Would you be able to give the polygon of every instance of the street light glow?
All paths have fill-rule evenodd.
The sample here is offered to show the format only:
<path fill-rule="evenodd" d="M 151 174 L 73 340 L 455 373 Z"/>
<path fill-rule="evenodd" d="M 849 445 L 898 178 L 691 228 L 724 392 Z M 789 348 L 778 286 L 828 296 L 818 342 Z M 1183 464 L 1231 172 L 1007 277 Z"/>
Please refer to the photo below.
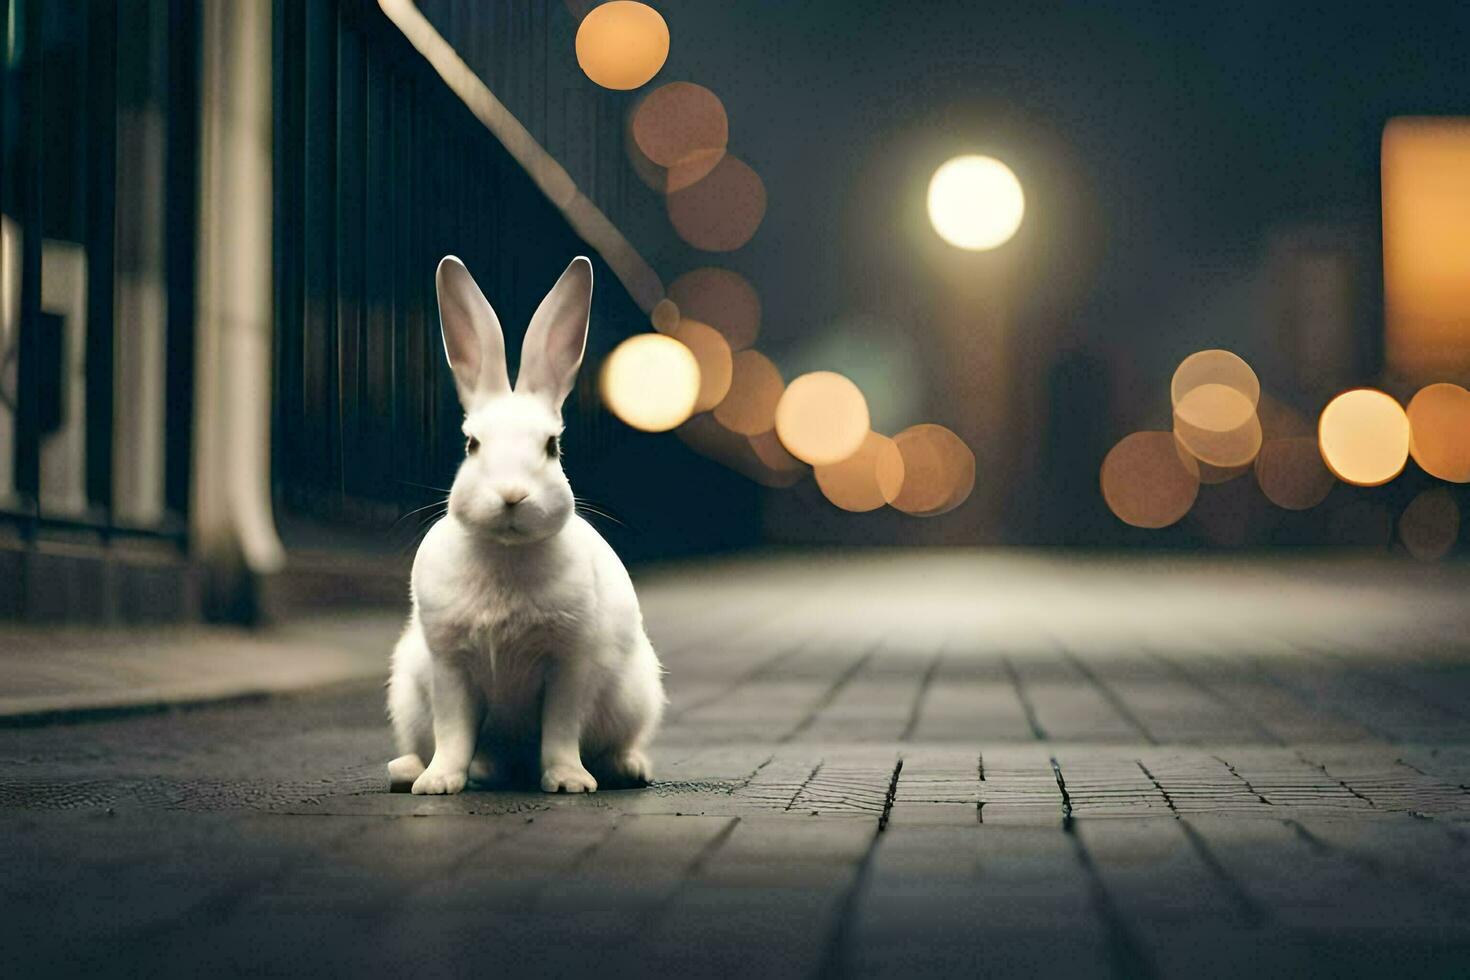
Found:
<path fill-rule="evenodd" d="M 995 249 L 1012 238 L 1020 226 L 1025 210 L 1024 194 L 1019 180 L 1006 164 L 989 156 L 966 155 L 951 159 L 937 169 L 930 182 L 927 201 L 930 219 L 937 233 L 947 242 L 959 248 L 974 251 Z"/>

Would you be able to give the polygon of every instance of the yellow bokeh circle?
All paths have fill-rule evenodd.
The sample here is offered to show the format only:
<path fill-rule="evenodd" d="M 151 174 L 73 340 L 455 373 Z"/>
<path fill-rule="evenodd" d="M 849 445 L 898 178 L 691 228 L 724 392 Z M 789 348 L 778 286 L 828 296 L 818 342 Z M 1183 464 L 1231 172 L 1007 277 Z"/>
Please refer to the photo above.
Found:
<path fill-rule="evenodd" d="M 793 456 L 814 466 L 837 463 L 857 452 L 869 432 L 870 420 L 866 399 L 856 385 L 846 377 L 831 371 L 817 371 L 797 377 L 787 387 L 776 408 L 775 429 L 782 443 Z"/>
<path fill-rule="evenodd" d="M 1363 388 L 1348 391 L 1334 398 L 1324 409 L 1319 419 L 1318 436 L 1323 460 L 1340 480 L 1355 485 L 1369 487 L 1385 484 L 1400 474 L 1407 462 L 1410 443 L 1410 423 L 1402 406 L 1391 396 L 1380 390 Z"/>
<path fill-rule="evenodd" d="M 631 427 L 650 432 L 668 431 L 683 423 L 694 412 L 701 386 L 701 375 L 696 357 L 686 345 L 671 337 L 654 333 L 636 335 L 625 340 L 609 354 L 602 366 L 600 386 L 604 402 L 612 413 Z"/>

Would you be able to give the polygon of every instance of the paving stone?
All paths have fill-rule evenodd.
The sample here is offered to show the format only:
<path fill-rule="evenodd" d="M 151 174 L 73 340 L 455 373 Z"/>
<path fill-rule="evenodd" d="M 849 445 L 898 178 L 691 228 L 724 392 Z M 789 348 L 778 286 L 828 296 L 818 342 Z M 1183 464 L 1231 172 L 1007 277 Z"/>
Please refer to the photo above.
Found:
<path fill-rule="evenodd" d="M 879 841 L 852 928 L 854 948 L 846 961 L 853 976 L 889 976 L 970 971 L 1023 974 L 1063 962 L 1083 976 L 1109 974 L 1106 925 L 1098 914 L 1090 881 L 1068 836 L 1050 828 L 976 826 L 972 827 L 892 827 Z"/>

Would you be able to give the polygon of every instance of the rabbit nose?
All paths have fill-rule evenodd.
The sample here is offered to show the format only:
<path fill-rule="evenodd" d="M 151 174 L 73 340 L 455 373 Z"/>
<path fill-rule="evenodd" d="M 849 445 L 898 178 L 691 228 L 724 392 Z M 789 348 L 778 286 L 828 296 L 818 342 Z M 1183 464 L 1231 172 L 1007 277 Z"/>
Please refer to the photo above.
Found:
<path fill-rule="evenodd" d="M 506 507 L 512 507 L 521 502 L 530 494 L 526 488 L 518 486 L 505 486 L 497 489 Z"/>

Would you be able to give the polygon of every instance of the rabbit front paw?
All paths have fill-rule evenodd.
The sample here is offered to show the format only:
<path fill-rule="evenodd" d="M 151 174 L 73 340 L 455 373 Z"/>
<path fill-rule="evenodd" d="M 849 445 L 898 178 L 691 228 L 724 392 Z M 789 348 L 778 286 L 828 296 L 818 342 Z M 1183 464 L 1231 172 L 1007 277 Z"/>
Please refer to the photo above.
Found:
<path fill-rule="evenodd" d="M 629 786 L 646 786 L 653 781 L 653 765 L 644 754 L 636 749 L 630 749 L 613 759 L 613 770 L 619 780 Z"/>
<path fill-rule="evenodd" d="M 548 793 L 591 793 L 596 791 L 598 787 L 597 781 L 581 764 L 553 764 L 544 770 L 541 781 L 541 789 Z"/>
<path fill-rule="evenodd" d="M 453 772 L 435 769 L 432 764 L 412 784 L 412 793 L 416 795 L 435 795 L 456 794 L 462 791 L 466 785 L 467 775 L 465 771 Z"/>

